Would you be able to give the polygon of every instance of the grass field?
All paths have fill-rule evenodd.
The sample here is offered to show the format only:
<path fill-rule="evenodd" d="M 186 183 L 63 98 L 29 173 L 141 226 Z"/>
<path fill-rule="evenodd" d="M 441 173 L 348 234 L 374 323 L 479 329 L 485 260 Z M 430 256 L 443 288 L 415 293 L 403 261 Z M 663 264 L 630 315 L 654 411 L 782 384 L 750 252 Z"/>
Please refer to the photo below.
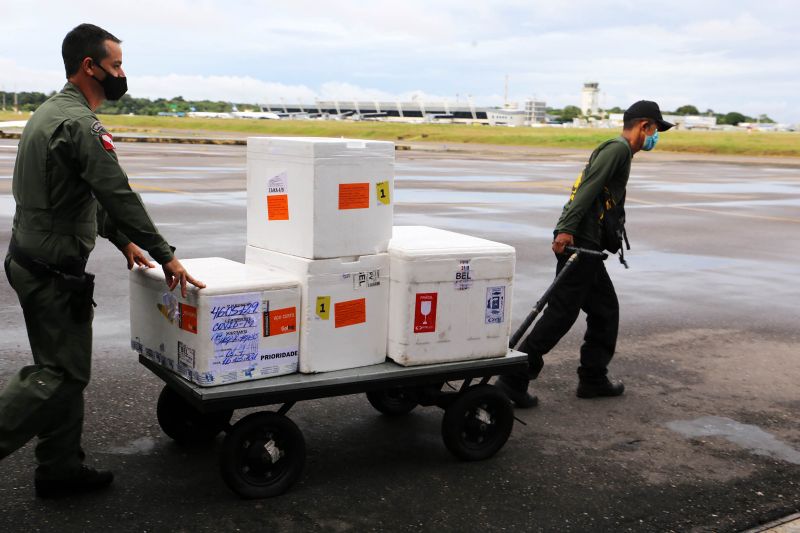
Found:
<path fill-rule="evenodd" d="M 105 115 L 99 118 L 113 132 L 168 133 L 185 132 L 215 134 L 228 134 L 232 133 L 298 136 L 346 137 L 400 141 L 546 147 L 590 149 L 617 132 L 606 129 L 559 128 L 518 128 L 440 124 L 408 124 L 383 122 L 259 120 L 182 118 L 170 117 Z M 661 135 L 658 149 L 665 151 L 735 155 L 800 157 L 800 133 L 729 132 L 673 131 Z M 22 116 L 0 112 L 0 120 L 20 120 Z"/>

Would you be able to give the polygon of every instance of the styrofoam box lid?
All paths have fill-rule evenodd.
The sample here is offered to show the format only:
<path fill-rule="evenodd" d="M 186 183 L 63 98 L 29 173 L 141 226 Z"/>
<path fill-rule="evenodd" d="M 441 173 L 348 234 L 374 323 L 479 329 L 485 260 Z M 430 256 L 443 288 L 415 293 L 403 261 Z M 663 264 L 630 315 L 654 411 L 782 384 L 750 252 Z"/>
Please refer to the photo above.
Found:
<path fill-rule="evenodd" d="M 386 141 L 378 141 L 340 138 L 310 137 L 247 137 L 247 144 L 248 157 L 267 156 L 280 156 L 310 158 L 329 158 L 340 157 L 369 158 L 394 158 L 394 143 Z"/>
<path fill-rule="evenodd" d="M 291 255 L 250 245 L 248 245 L 246 251 L 246 260 L 248 264 L 263 265 L 268 268 L 273 268 L 286 271 L 298 275 L 338 275 L 359 270 L 382 268 L 384 277 L 389 273 L 385 270 L 389 263 L 389 254 L 385 253 L 372 254 L 359 256 L 313 259 Z"/>
<path fill-rule="evenodd" d="M 388 249 L 390 256 L 404 260 L 424 260 L 430 258 L 440 258 L 451 255 L 465 258 L 485 256 L 514 258 L 515 250 L 512 246 L 480 238 L 458 233 L 425 226 L 394 226 L 392 237 L 389 243 Z"/>
<path fill-rule="evenodd" d="M 278 269 L 254 265 L 247 265 L 223 258 L 215 257 L 206 258 L 188 259 L 181 260 L 182 264 L 192 277 L 206 284 L 206 288 L 199 291 L 201 295 L 207 296 L 270 289 L 275 289 L 297 287 L 299 283 L 296 276 Z M 142 276 L 164 283 L 164 275 L 162 269 L 158 268 L 138 269 Z M 191 293 L 200 290 L 187 283 L 187 288 Z"/>

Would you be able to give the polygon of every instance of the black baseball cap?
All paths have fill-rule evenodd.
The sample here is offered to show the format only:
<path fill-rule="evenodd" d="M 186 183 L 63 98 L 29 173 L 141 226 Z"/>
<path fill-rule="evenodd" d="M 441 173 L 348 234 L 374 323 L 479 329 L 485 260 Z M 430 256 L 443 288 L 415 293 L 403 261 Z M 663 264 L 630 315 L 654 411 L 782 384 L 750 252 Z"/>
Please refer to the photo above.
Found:
<path fill-rule="evenodd" d="M 673 127 L 674 124 L 664 121 L 658 105 L 655 101 L 640 100 L 631 105 L 624 113 L 623 119 L 626 123 L 630 119 L 650 119 L 655 121 L 658 131 L 665 131 Z"/>

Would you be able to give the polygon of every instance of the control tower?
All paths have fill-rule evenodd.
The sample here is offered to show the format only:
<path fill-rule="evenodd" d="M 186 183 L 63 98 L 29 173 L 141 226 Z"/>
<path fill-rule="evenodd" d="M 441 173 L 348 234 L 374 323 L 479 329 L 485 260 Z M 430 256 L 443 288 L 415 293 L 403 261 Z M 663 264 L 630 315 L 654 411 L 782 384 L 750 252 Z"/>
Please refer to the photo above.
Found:
<path fill-rule="evenodd" d="M 596 115 L 599 114 L 599 82 L 587 82 L 584 83 L 581 95 L 581 111 L 584 116 Z"/>

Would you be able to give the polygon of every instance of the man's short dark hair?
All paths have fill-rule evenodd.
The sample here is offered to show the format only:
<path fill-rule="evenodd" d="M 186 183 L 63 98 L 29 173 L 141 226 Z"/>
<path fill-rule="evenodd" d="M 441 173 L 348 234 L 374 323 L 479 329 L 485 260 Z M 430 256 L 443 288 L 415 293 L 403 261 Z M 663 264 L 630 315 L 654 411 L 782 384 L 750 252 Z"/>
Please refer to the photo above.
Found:
<path fill-rule="evenodd" d="M 85 23 L 77 26 L 68 33 L 62 42 L 62 54 L 67 78 L 77 73 L 84 58 L 89 57 L 98 62 L 107 57 L 108 53 L 105 44 L 106 39 L 118 43 L 122 41 L 109 32 L 95 25 Z"/>
<path fill-rule="evenodd" d="M 623 129 L 625 130 L 629 130 L 633 128 L 637 123 L 643 120 L 647 121 L 649 119 L 641 117 L 636 117 L 638 118 L 630 118 L 626 120 L 624 120 L 623 125 Z"/>

